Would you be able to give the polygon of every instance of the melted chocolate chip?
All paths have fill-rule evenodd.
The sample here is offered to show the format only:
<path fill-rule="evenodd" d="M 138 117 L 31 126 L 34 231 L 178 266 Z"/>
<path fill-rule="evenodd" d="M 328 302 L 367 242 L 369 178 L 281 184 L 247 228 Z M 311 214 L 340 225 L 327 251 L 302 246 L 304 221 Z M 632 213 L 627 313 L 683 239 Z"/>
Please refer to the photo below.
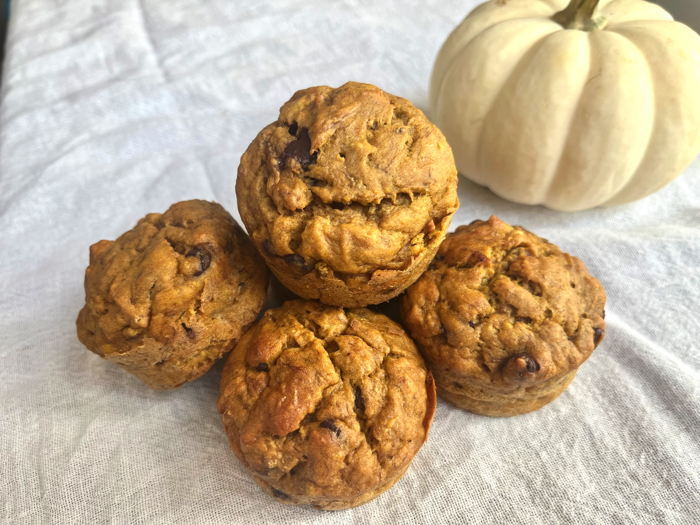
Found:
<path fill-rule="evenodd" d="M 540 366 L 532 357 L 528 356 L 526 358 L 527 363 L 526 366 L 527 371 L 531 373 L 535 373 L 540 370 Z"/>
<path fill-rule="evenodd" d="M 475 328 L 476 326 L 476 325 L 473 321 L 469 321 L 469 323 L 468 323 L 471 328 Z"/>
<path fill-rule="evenodd" d="M 289 134 L 293 136 L 296 136 L 298 129 L 298 125 L 296 122 L 292 124 L 288 129 Z"/>
<path fill-rule="evenodd" d="M 198 276 L 205 272 L 209 267 L 211 263 L 212 257 L 210 253 L 205 249 L 199 246 L 194 246 L 186 255 L 186 257 L 198 257 L 199 261 L 199 269 L 192 275 Z"/>
<path fill-rule="evenodd" d="M 278 256 L 275 251 L 273 247 L 271 242 L 269 240 L 265 239 L 262 244 L 263 249 L 267 254 L 271 256 L 276 257 Z"/>
<path fill-rule="evenodd" d="M 259 363 L 257 366 L 257 370 L 261 372 L 269 372 L 269 368 L 268 364 L 263 362 L 264 363 Z"/>
<path fill-rule="evenodd" d="M 298 138 L 292 142 L 288 143 L 279 159 L 279 163 L 283 165 L 287 158 L 295 158 L 304 170 L 308 170 L 309 165 L 316 163 L 318 152 L 311 153 L 311 142 L 307 128 L 302 128 L 294 135 Z"/>
<path fill-rule="evenodd" d="M 342 210 L 345 208 L 345 204 L 340 202 L 332 202 L 330 205 L 332 209 L 337 210 Z"/>
<path fill-rule="evenodd" d="M 193 330 L 190 328 L 183 322 L 181 325 L 185 330 L 188 334 L 188 335 L 193 333 Z"/>
<path fill-rule="evenodd" d="M 534 358 L 527 354 L 519 354 L 512 357 L 505 362 L 503 373 L 506 378 L 512 380 L 516 380 L 535 379 L 531 376 L 540 371 L 540 366 Z"/>
<path fill-rule="evenodd" d="M 310 155 L 310 164 L 314 164 L 317 162 L 318 154 L 320 152 L 316 151 Z M 306 167 L 305 168 L 306 170 Z"/>
<path fill-rule="evenodd" d="M 335 420 L 331 419 L 325 419 L 320 425 L 321 428 L 325 428 L 328 429 L 336 434 L 336 437 L 340 437 L 341 431 L 337 426 L 336 427 Z"/>
<path fill-rule="evenodd" d="M 281 499 L 289 499 L 290 497 L 289 495 L 277 489 L 273 488 L 272 489 L 272 493 L 274 497 Z"/>
<path fill-rule="evenodd" d="M 313 267 L 308 265 L 303 257 L 297 254 L 290 254 L 284 256 L 284 260 L 289 264 L 295 267 L 300 269 L 302 271 L 307 273 L 313 269 Z"/>
<path fill-rule="evenodd" d="M 365 407 L 364 400 L 363 400 L 361 388 L 358 386 L 354 386 L 353 390 L 355 401 L 355 406 L 357 410 L 363 412 L 365 411 Z"/>
<path fill-rule="evenodd" d="M 595 328 L 594 333 L 594 343 L 597 347 L 601 341 L 603 337 L 604 333 L 604 331 L 600 328 Z"/>

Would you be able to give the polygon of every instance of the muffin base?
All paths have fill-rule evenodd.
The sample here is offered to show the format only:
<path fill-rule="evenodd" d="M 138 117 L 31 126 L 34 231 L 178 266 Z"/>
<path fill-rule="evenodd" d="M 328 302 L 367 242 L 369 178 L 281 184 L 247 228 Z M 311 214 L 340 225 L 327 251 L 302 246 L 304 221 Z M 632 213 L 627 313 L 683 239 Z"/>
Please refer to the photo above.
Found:
<path fill-rule="evenodd" d="M 494 389 L 482 383 L 465 381 L 461 382 L 455 381 L 453 376 L 446 381 L 445 375 L 433 370 L 436 383 L 437 394 L 446 401 L 457 407 L 479 415 L 494 417 L 504 417 L 520 415 L 538 410 L 555 399 L 566 389 L 573 379 L 579 369 L 577 368 L 564 375 L 551 379 L 535 385 L 515 387 L 511 390 Z"/>
<path fill-rule="evenodd" d="M 268 494 L 281 503 L 293 505 L 302 505 L 307 504 L 312 506 L 317 509 L 330 511 L 343 510 L 357 507 L 367 503 L 378 497 L 393 486 L 405 473 L 410 466 L 410 462 L 392 478 L 371 490 L 349 499 L 341 499 L 315 498 L 293 496 L 281 497 L 275 494 L 275 489 L 268 483 L 258 478 L 252 471 L 248 470 L 256 483 Z"/>
<path fill-rule="evenodd" d="M 328 305 L 352 308 L 378 304 L 388 301 L 398 295 L 420 278 L 432 261 L 447 233 L 453 214 L 444 217 L 430 242 L 406 270 L 377 270 L 368 278 L 361 276 L 348 276 L 342 279 L 323 263 L 317 264 L 315 268 L 304 268 L 288 262 L 285 258 L 270 254 L 264 244 L 260 244 L 253 235 L 252 238 L 263 258 L 278 280 L 288 289 L 300 297 L 311 300 L 317 300 Z"/>
<path fill-rule="evenodd" d="M 117 364 L 129 373 L 138 378 L 153 390 L 175 389 L 204 375 L 216 361 L 230 351 L 237 339 L 207 347 L 193 356 L 189 350 L 191 343 L 184 337 L 177 337 L 169 344 L 163 344 L 153 338 L 145 337 L 141 345 L 122 353 L 117 352 L 106 355 L 100 352 L 98 347 L 90 346 L 91 338 L 95 336 L 85 328 L 85 318 L 88 314 L 86 306 L 80 311 L 76 325 L 79 340 L 91 351 L 106 360 Z M 260 296 L 258 304 L 248 315 L 249 318 L 261 309 L 264 301 L 264 296 Z M 253 322 L 254 318 L 241 326 L 240 333 L 244 333 Z"/>

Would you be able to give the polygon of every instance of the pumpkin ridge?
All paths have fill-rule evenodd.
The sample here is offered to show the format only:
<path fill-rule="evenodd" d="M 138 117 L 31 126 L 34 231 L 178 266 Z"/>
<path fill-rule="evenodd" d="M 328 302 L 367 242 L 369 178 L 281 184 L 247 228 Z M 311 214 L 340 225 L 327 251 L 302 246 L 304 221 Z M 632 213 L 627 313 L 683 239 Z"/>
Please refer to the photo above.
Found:
<path fill-rule="evenodd" d="M 657 84 L 649 60 L 644 51 L 640 48 L 636 42 L 617 30 L 610 31 L 624 38 L 637 50 L 645 65 L 648 75 L 648 80 L 652 87 L 654 110 L 652 126 L 652 132 L 646 145 L 643 155 L 641 155 L 639 164 L 625 183 L 619 189 L 599 205 L 603 206 L 607 206 L 615 202 L 618 197 L 623 194 L 638 177 L 642 170 L 649 156 L 651 147 L 655 138 L 658 119 L 658 94 L 655 88 Z M 616 26 L 615 29 L 625 29 L 630 28 L 635 29 L 635 25 L 642 21 L 627 21 Z M 668 21 L 662 20 L 643 20 L 645 23 L 650 22 L 655 22 L 668 23 Z M 669 180 L 664 186 L 671 182 Z M 628 202 L 627 200 L 622 202 Z"/>
<path fill-rule="evenodd" d="M 493 159 L 512 154 L 510 150 L 505 149 L 501 141 L 505 140 L 519 147 L 523 142 L 531 140 L 519 127 L 515 133 L 507 135 L 504 140 L 500 134 L 494 134 L 493 130 L 504 126 L 504 116 L 502 112 L 495 119 L 484 123 L 479 140 L 479 158 L 478 163 L 481 171 L 490 173 L 491 178 L 484 177 L 486 185 L 496 194 L 507 199 L 529 204 L 539 204 L 541 200 L 532 199 L 533 191 L 523 194 L 514 192 L 513 188 L 507 188 L 504 192 L 501 183 L 508 175 L 513 175 L 513 166 L 506 166 L 504 171 L 500 166 L 494 166 Z M 513 100 L 523 101 L 520 97 L 518 88 L 522 82 L 527 88 L 530 80 L 543 72 L 542 63 L 558 48 L 564 47 L 562 42 L 574 42 L 574 39 L 583 40 L 583 35 L 577 31 L 557 31 L 545 36 L 532 47 L 507 80 L 489 112 L 488 119 L 497 111 L 501 111 L 503 107 L 520 108 L 516 105 L 512 106 Z M 588 75 L 583 75 L 583 70 L 579 75 L 582 80 L 578 96 L 568 96 L 562 100 L 567 103 L 566 114 L 560 110 L 557 114 L 563 117 L 571 112 L 568 118 L 561 118 L 560 134 L 544 133 L 540 137 L 556 143 L 551 151 L 559 151 L 559 156 L 553 155 L 547 164 L 541 163 L 535 166 L 538 177 L 533 180 L 551 180 L 561 157 L 577 106 L 580 102 L 580 95 Z M 576 47 L 578 53 L 586 52 L 590 63 L 590 46 L 585 47 L 578 41 Z M 547 192 L 545 182 L 539 182 L 541 189 L 537 192 L 538 196 Z M 553 78 L 546 84 L 548 89 L 558 81 Z M 546 167 L 547 177 L 538 176 L 545 171 Z M 574 46 L 567 43 L 573 51 Z M 580 69 L 571 69 L 570 73 Z M 504 93 L 509 96 L 504 99 Z"/>
<path fill-rule="evenodd" d="M 587 35 L 586 41 L 589 49 L 588 52 L 589 61 L 588 66 L 588 73 L 578 95 L 578 100 L 571 115 L 570 122 L 566 138 L 562 143 L 559 155 L 559 160 L 555 168 L 548 178 L 543 198 L 537 199 L 537 204 L 542 204 L 550 199 L 552 189 L 555 179 L 559 176 L 565 156 L 564 154 L 569 144 L 573 132 L 574 122 L 578 114 L 581 107 L 583 94 L 588 84 L 594 77 L 591 76 L 591 68 L 593 59 L 591 51 L 590 35 Z"/>
<path fill-rule="evenodd" d="M 440 97 L 445 81 L 456 62 L 463 53 L 481 36 L 492 29 L 509 22 L 524 20 L 543 21 L 548 20 L 534 12 L 532 16 L 514 16 L 500 20 L 486 26 L 463 43 L 457 48 L 449 50 L 451 55 L 451 59 L 447 65 L 441 66 L 441 77 L 439 81 L 439 86 L 435 89 L 431 81 L 429 97 L 429 102 L 432 109 L 435 106 L 436 102 Z M 435 64 L 439 62 L 443 49 L 449 41 L 449 36 L 438 53 Z M 487 4 L 483 4 L 479 6 L 462 21 L 460 25 L 465 23 L 478 9 Z M 431 74 L 431 78 L 434 78 L 437 71 L 435 66 Z M 431 119 L 435 121 L 437 115 L 431 115 Z M 552 13 L 556 12 L 556 8 L 552 8 Z"/>
<path fill-rule="evenodd" d="M 647 74 L 648 81 L 652 87 L 651 91 L 653 95 L 652 99 L 653 103 L 653 113 L 651 119 L 651 132 L 647 141 L 644 151 L 639 158 L 639 162 L 626 181 L 611 195 L 603 202 L 599 205 L 604 205 L 625 191 L 626 188 L 634 181 L 649 155 L 649 151 L 652 144 L 658 116 L 657 108 L 658 106 L 656 96 L 655 81 L 648 58 L 635 42 L 628 38 L 623 34 L 611 29 L 609 32 L 618 35 L 626 40 L 636 50 L 645 66 Z"/>
<path fill-rule="evenodd" d="M 552 34 L 548 34 L 539 39 L 523 54 L 498 90 L 496 97 L 494 97 L 480 124 L 481 128 L 478 144 L 476 151 L 482 153 L 484 149 L 485 134 L 483 128 L 492 115 L 505 91 L 514 75 L 527 65 L 524 63 L 526 59 L 532 59 L 544 44 L 545 40 Z M 482 163 L 482 156 L 480 153 L 476 162 L 477 171 L 481 171 L 480 167 Z M 486 179 L 484 184 L 488 186 L 488 179 Z"/>

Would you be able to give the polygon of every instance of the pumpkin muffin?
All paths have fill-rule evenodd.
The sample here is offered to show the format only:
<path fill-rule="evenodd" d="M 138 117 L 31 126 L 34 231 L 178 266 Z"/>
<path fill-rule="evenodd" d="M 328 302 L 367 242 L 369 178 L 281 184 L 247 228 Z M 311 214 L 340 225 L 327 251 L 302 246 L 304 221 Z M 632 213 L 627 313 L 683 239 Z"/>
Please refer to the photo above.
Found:
<path fill-rule="evenodd" d="M 90 247 L 90 263 L 85 274 L 86 303 L 77 320 L 78 337 L 87 348 L 104 358 L 120 365 L 154 389 L 175 388 L 204 374 L 212 364 L 231 348 L 257 316 L 264 304 L 269 273 L 244 231 L 219 204 L 195 200 L 175 204 L 163 214 L 150 214 L 139 221 L 135 228 L 113 241 L 102 240 Z"/>
<path fill-rule="evenodd" d="M 332 305 L 354 307 L 383 302 L 399 294 L 424 272 L 446 234 L 451 219 L 458 206 L 456 170 L 451 150 L 441 132 L 416 108 L 406 100 L 386 93 L 374 86 L 350 82 L 337 89 L 324 86 L 300 90 L 281 108 L 279 119 L 262 130 L 242 157 L 236 186 L 240 215 L 253 241 L 278 279 L 297 295 Z"/>
<path fill-rule="evenodd" d="M 315 301 L 289 301 L 278 309 L 268 310 L 260 321 L 243 336 L 228 358 L 223 372 L 218 406 L 231 447 L 256 482 L 268 493 L 282 503 L 311 505 L 328 510 L 351 508 L 368 502 L 388 489 L 405 473 L 413 458 L 427 438 L 435 407 L 435 389 L 432 378 L 414 344 L 399 325 L 382 315 L 365 309 L 347 309 L 327 306 Z"/>
<path fill-rule="evenodd" d="M 511 416 L 537 410 L 557 397 L 568 386 L 580 366 L 603 339 L 605 328 L 604 316 L 605 292 L 599 281 L 590 276 L 583 263 L 547 241 L 519 227 L 512 227 L 493 216 L 488 222 L 476 221 L 447 236 L 430 268 L 401 298 L 401 316 L 430 366 L 435 378 L 438 395 L 456 406 L 475 413 L 490 416 Z"/>

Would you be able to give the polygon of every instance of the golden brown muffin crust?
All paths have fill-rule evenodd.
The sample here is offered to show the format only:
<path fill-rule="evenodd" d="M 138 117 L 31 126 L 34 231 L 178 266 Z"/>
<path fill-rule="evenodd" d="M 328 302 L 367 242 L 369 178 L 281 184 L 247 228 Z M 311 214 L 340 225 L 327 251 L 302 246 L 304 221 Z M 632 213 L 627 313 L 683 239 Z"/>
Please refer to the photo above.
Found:
<path fill-rule="evenodd" d="M 351 82 L 337 89 L 321 86 L 298 91 L 281 109 L 279 119 L 261 131 L 241 159 L 236 187 L 239 210 L 252 239 L 278 278 L 290 289 L 303 297 L 341 306 L 362 306 L 388 300 L 414 281 L 426 267 L 444 236 L 458 204 L 456 191 L 457 177 L 451 150 L 440 131 L 416 108 L 404 99 L 388 94 L 373 86 Z"/>
<path fill-rule="evenodd" d="M 310 301 L 290 301 L 278 309 L 267 311 L 259 322 L 244 335 L 229 357 L 224 368 L 218 405 L 232 449 L 261 486 L 283 503 L 310 504 L 327 509 L 349 508 L 368 501 L 388 488 L 400 478 L 425 440 L 435 408 L 435 397 L 432 379 L 414 344 L 399 325 L 380 314 L 364 309 L 345 310 Z"/>
<path fill-rule="evenodd" d="M 155 389 L 174 388 L 199 377 L 239 339 L 243 331 L 253 322 L 263 305 L 269 272 L 244 232 L 219 204 L 194 200 L 175 204 L 163 214 L 149 214 L 138 222 L 137 226 L 114 241 L 100 241 L 90 248 L 90 264 L 85 273 L 86 304 L 77 320 L 78 336 L 82 343 L 95 353 L 122 366 Z"/>
<path fill-rule="evenodd" d="M 560 393 L 603 338 L 605 327 L 604 317 L 605 293 L 598 280 L 590 276 L 583 263 L 547 241 L 519 227 L 512 227 L 492 216 L 488 222 L 476 221 L 447 236 L 429 270 L 401 298 L 401 314 L 412 336 L 431 365 L 440 394 L 459 406 L 485 415 L 511 415 L 537 409 Z"/>

